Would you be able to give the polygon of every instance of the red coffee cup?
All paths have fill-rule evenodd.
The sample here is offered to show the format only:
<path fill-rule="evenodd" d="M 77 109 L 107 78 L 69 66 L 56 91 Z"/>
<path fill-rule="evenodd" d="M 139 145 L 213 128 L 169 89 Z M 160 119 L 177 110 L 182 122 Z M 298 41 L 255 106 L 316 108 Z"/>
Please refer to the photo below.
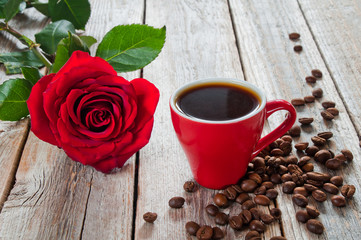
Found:
<path fill-rule="evenodd" d="M 202 186 L 213 189 L 222 189 L 232 184 L 236 184 L 241 177 L 245 174 L 249 163 L 255 156 L 267 146 L 288 131 L 293 125 L 296 119 L 296 112 L 293 106 L 285 100 L 275 100 L 267 101 L 264 93 L 257 87 L 245 81 L 236 79 L 214 78 L 210 78 L 189 83 L 179 88 L 170 98 L 170 104 L 172 123 L 179 141 L 188 159 L 192 173 L 196 181 Z M 178 97 L 188 90 L 200 85 L 209 83 L 232 84 L 240 86 L 256 94 L 260 102 L 258 107 L 246 115 L 239 118 L 223 121 L 213 121 L 196 118 L 185 114 L 176 104 Z M 260 139 L 265 121 L 270 115 L 279 110 L 287 110 L 289 113 L 281 124 L 269 134 Z"/>

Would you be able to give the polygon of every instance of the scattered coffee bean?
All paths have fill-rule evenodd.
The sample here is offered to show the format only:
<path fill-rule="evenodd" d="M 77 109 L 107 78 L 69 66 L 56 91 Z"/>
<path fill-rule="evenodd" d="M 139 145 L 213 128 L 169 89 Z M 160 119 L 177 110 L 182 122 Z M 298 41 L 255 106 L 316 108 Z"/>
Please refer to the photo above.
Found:
<path fill-rule="evenodd" d="M 301 130 L 301 129 L 299 125 L 294 125 L 294 127 L 293 125 L 289 131 L 290 135 L 293 137 L 295 137 L 300 136 Z"/>
<path fill-rule="evenodd" d="M 157 218 L 157 213 L 148 212 L 144 214 L 143 217 L 144 220 L 149 223 L 153 223 Z"/>
<path fill-rule="evenodd" d="M 326 140 L 325 139 L 318 136 L 313 136 L 315 137 L 311 137 L 311 141 L 317 146 L 324 146 L 326 144 Z"/>
<path fill-rule="evenodd" d="M 218 193 L 214 196 L 213 200 L 215 204 L 219 207 L 224 208 L 228 206 L 228 201 L 227 197 L 223 194 L 222 193 Z"/>
<path fill-rule="evenodd" d="M 312 75 L 317 78 L 322 78 L 322 72 L 318 69 L 313 69 L 311 72 Z"/>
<path fill-rule="evenodd" d="M 323 164 L 328 160 L 332 158 L 332 156 L 330 152 L 328 150 L 322 149 L 323 150 L 319 150 L 314 156 L 315 161 L 319 162 Z"/>
<path fill-rule="evenodd" d="M 292 175 L 289 173 L 285 173 L 287 174 L 283 174 L 281 178 L 281 179 L 283 183 L 288 181 L 292 181 Z"/>
<path fill-rule="evenodd" d="M 306 207 L 308 204 L 308 199 L 304 196 L 300 194 L 295 194 L 292 198 L 293 203 L 297 205 L 298 206 L 302 207 Z"/>
<path fill-rule="evenodd" d="M 319 221 L 314 219 L 311 219 L 307 221 L 306 226 L 309 231 L 316 234 L 322 234 L 324 230 L 324 228 L 323 224 Z"/>
<path fill-rule="evenodd" d="M 339 160 L 335 158 L 334 158 L 327 160 L 325 164 L 326 167 L 331 170 L 336 170 L 340 169 L 341 165 L 342 167 L 342 162 Z"/>
<path fill-rule="evenodd" d="M 339 110 L 336 108 L 328 108 L 326 111 L 330 113 L 334 116 L 338 116 L 339 114 Z"/>
<path fill-rule="evenodd" d="M 315 101 L 315 97 L 312 95 L 308 96 L 305 96 L 304 99 L 305 103 L 313 103 Z"/>
<path fill-rule="evenodd" d="M 326 120 L 330 120 L 334 119 L 334 115 L 328 111 L 326 110 L 325 110 L 321 112 L 321 116 Z"/>
<path fill-rule="evenodd" d="M 294 106 L 301 106 L 305 104 L 305 103 L 304 99 L 300 98 L 296 98 L 291 100 L 291 104 Z"/>
<path fill-rule="evenodd" d="M 322 181 L 317 181 L 309 179 L 307 179 L 306 182 L 306 184 L 310 184 L 318 188 L 321 187 L 322 187 L 323 183 Z"/>
<path fill-rule="evenodd" d="M 323 191 L 319 190 L 316 190 L 312 192 L 312 196 L 315 200 L 319 202 L 323 202 L 327 200 L 327 196 Z"/>
<path fill-rule="evenodd" d="M 339 190 L 334 184 L 330 183 L 324 183 L 323 188 L 325 191 L 331 194 L 338 194 Z"/>
<path fill-rule="evenodd" d="M 303 197 L 308 197 L 308 192 L 303 186 L 301 187 L 296 187 L 293 192 L 295 194 L 299 194 L 305 196 Z"/>
<path fill-rule="evenodd" d="M 294 49 L 295 52 L 301 52 L 303 49 L 304 48 L 300 45 L 295 45 L 293 49 Z"/>
<path fill-rule="evenodd" d="M 273 208 L 270 210 L 270 214 L 275 218 L 273 219 L 279 220 L 281 217 L 282 213 L 280 209 L 278 208 Z"/>
<path fill-rule="evenodd" d="M 319 148 L 316 146 L 311 146 L 309 147 L 305 150 L 305 151 L 307 155 L 312 157 L 313 156 L 319 151 Z"/>
<path fill-rule="evenodd" d="M 240 216 L 232 216 L 231 218 L 230 216 L 229 223 L 230 227 L 236 230 L 241 230 L 243 225 L 243 222 Z"/>
<path fill-rule="evenodd" d="M 316 83 L 317 79 L 313 76 L 307 76 L 305 79 L 307 83 L 313 83 L 311 84 Z"/>
<path fill-rule="evenodd" d="M 300 168 L 301 167 L 308 163 L 311 159 L 309 156 L 304 156 L 300 158 L 297 164 Z"/>
<path fill-rule="evenodd" d="M 261 186 L 264 186 L 268 189 L 273 189 L 274 188 L 274 184 L 273 183 L 269 181 L 266 181 L 262 183 Z"/>
<path fill-rule="evenodd" d="M 322 106 L 326 109 L 330 108 L 334 108 L 336 104 L 334 103 L 336 102 L 330 101 L 324 101 L 323 103 L 322 101 Z"/>
<path fill-rule="evenodd" d="M 301 151 L 305 150 L 308 146 L 310 144 L 307 142 L 300 142 L 302 143 L 298 143 L 293 146 L 298 150 Z"/>
<path fill-rule="evenodd" d="M 356 190 L 355 186 L 354 185 L 350 185 L 346 184 L 347 185 L 343 185 L 341 188 L 341 190 L 340 190 L 342 195 L 347 198 L 352 198 Z"/>
<path fill-rule="evenodd" d="M 287 159 L 287 165 L 292 164 L 297 164 L 298 160 L 298 158 L 296 156 L 292 155 L 293 156 L 289 156 Z"/>
<path fill-rule="evenodd" d="M 323 138 L 327 140 L 331 138 L 333 135 L 333 133 L 328 131 L 324 132 L 321 132 L 317 134 L 318 136 Z"/>
<path fill-rule="evenodd" d="M 228 222 L 228 217 L 229 219 L 228 215 L 222 212 L 218 212 L 215 217 L 214 219 L 216 224 L 221 225 L 226 225 Z"/>
<path fill-rule="evenodd" d="M 267 196 L 263 195 L 257 195 L 256 197 L 255 195 L 254 201 L 256 204 L 264 206 L 268 206 L 270 204 L 270 200 Z"/>
<path fill-rule="evenodd" d="M 236 190 L 231 186 L 227 187 L 223 192 L 224 195 L 226 196 L 228 200 L 233 200 L 231 201 L 235 200 L 238 195 Z"/>
<path fill-rule="evenodd" d="M 341 186 L 343 183 L 343 177 L 341 176 L 333 176 L 330 180 L 331 183 L 337 186 Z"/>
<path fill-rule="evenodd" d="M 323 95 L 323 90 L 321 88 L 317 88 L 312 91 L 312 95 L 316 98 L 321 98 Z"/>
<path fill-rule="evenodd" d="M 271 237 L 270 240 L 287 240 L 287 238 L 282 236 L 273 236 L 275 237 Z"/>
<path fill-rule="evenodd" d="M 258 237 L 260 237 L 260 235 L 257 231 L 251 230 L 253 231 L 250 231 L 246 234 L 245 239 L 246 240 L 252 240 Z"/>
<path fill-rule="evenodd" d="M 301 124 L 306 125 L 312 124 L 311 123 L 315 120 L 312 118 L 299 118 L 298 120 Z"/>
<path fill-rule="evenodd" d="M 197 224 L 197 223 L 193 221 L 188 221 L 190 222 L 187 222 L 185 226 L 186 230 L 186 232 L 193 236 L 196 236 L 197 232 L 200 228 L 199 224 Z"/>
<path fill-rule="evenodd" d="M 170 199 L 169 202 L 169 206 L 172 208 L 182 208 L 185 201 L 186 200 L 182 197 L 174 197 Z"/>
<path fill-rule="evenodd" d="M 324 182 L 329 181 L 330 177 L 329 175 L 324 173 L 318 172 L 311 172 L 306 174 L 308 179 L 318 181 Z"/>
<path fill-rule="evenodd" d="M 213 234 L 211 239 L 217 240 L 220 239 L 224 238 L 224 234 L 222 230 L 218 227 L 213 227 L 212 230 L 213 230 Z"/>
<path fill-rule="evenodd" d="M 284 193 L 291 194 L 296 186 L 296 183 L 291 181 L 286 181 L 288 182 L 284 182 L 282 185 L 282 190 Z"/>
<path fill-rule="evenodd" d="M 309 163 L 305 164 L 305 165 L 301 167 L 304 172 L 310 172 L 314 170 L 314 165 L 312 163 Z"/>
<path fill-rule="evenodd" d="M 257 220 L 252 220 L 250 224 L 249 223 L 249 228 L 252 230 L 254 230 L 260 233 L 264 232 L 266 228 L 264 224 L 261 221 Z"/>
<path fill-rule="evenodd" d="M 258 184 L 254 181 L 250 179 L 246 179 L 241 182 L 241 189 L 246 192 L 250 193 L 254 191 L 258 186 Z"/>
<path fill-rule="evenodd" d="M 282 135 L 282 140 L 286 141 L 291 143 L 293 139 L 292 138 L 290 135 L 284 135 L 283 137 Z"/>
<path fill-rule="evenodd" d="M 260 220 L 260 215 L 263 213 L 257 208 L 251 208 L 249 211 L 251 212 L 252 216 L 253 219 L 256 220 Z"/>
<path fill-rule="evenodd" d="M 238 194 L 243 192 L 243 191 L 239 185 L 235 184 L 230 186 L 238 193 Z"/>
<path fill-rule="evenodd" d="M 240 195 L 236 198 L 236 202 L 240 204 L 243 204 L 245 201 L 250 200 L 250 195 L 249 197 L 248 193 L 240 193 Z"/>
<path fill-rule="evenodd" d="M 296 212 L 296 217 L 297 221 L 304 223 L 306 223 L 310 218 L 309 214 L 308 213 L 306 210 L 300 210 Z"/>
<path fill-rule="evenodd" d="M 345 156 L 342 154 L 338 154 L 335 156 L 333 157 L 338 160 L 342 163 L 345 163 L 347 161 Z"/>
<path fill-rule="evenodd" d="M 266 214 L 262 214 L 260 217 L 263 223 L 268 224 L 272 223 L 274 221 L 274 217 L 272 215 L 268 214 L 264 213 Z"/>
<path fill-rule="evenodd" d="M 305 188 L 308 192 L 312 192 L 319 189 L 317 188 L 319 187 L 313 186 L 315 185 L 307 184 L 308 183 L 304 184 L 303 188 L 304 186 Z"/>
<path fill-rule="evenodd" d="M 249 224 L 252 220 L 252 213 L 248 210 L 242 210 L 240 214 L 238 215 L 241 217 L 243 224 Z"/>
<path fill-rule="evenodd" d="M 292 40 L 296 40 L 300 38 L 300 34 L 298 33 L 294 32 L 289 34 L 289 39 Z"/>
<path fill-rule="evenodd" d="M 241 209 L 246 210 L 248 210 L 255 207 L 256 206 L 254 202 L 252 200 L 248 200 L 246 201 L 241 205 Z"/>
<path fill-rule="evenodd" d="M 195 188 L 195 183 L 192 181 L 186 181 L 183 186 L 184 190 L 187 192 L 194 192 Z"/>
<path fill-rule="evenodd" d="M 214 206 L 216 205 L 210 204 L 206 206 L 206 212 L 211 216 L 215 216 L 219 211 L 218 207 Z"/>
<path fill-rule="evenodd" d="M 346 206 L 346 201 L 344 197 L 339 195 L 334 195 L 336 196 L 332 196 L 331 199 L 332 204 L 337 207 L 342 207 Z"/>
<path fill-rule="evenodd" d="M 273 149 L 272 149 L 270 153 L 271 153 L 272 156 L 280 156 L 284 155 L 284 153 L 281 149 L 277 148 Z"/>
<path fill-rule="evenodd" d="M 308 214 L 311 218 L 317 218 L 320 214 L 320 213 L 315 207 L 311 206 L 307 205 L 309 206 L 306 206 L 306 210 Z"/>
<path fill-rule="evenodd" d="M 258 174 L 254 172 L 254 173 L 249 174 L 248 177 L 250 179 L 254 181 L 258 184 L 261 184 L 262 183 L 262 179 L 259 174 Z"/>
<path fill-rule="evenodd" d="M 353 159 L 353 155 L 351 151 L 347 149 L 343 149 L 342 151 L 341 149 L 341 152 L 345 157 L 347 160 L 348 161 L 352 161 Z"/>
<path fill-rule="evenodd" d="M 254 192 L 255 195 L 264 195 L 265 194 L 267 189 L 266 188 L 265 186 L 261 186 L 257 188 L 256 188 Z"/>
<path fill-rule="evenodd" d="M 211 239 L 213 235 L 213 231 L 212 227 L 208 226 L 203 226 L 199 228 L 196 234 L 197 239 L 207 240 Z"/>
<path fill-rule="evenodd" d="M 275 184 L 278 184 L 282 182 L 281 179 L 281 175 L 277 173 L 275 173 L 271 175 L 270 178 L 271 182 Z"/>
<path fill-rule="evenodd" d="M 273 200 L 276 199 L 278 195 L 278 191 L 274 189 L 269 189 L 266 191 L 266 195 L 269 199 Z"/>

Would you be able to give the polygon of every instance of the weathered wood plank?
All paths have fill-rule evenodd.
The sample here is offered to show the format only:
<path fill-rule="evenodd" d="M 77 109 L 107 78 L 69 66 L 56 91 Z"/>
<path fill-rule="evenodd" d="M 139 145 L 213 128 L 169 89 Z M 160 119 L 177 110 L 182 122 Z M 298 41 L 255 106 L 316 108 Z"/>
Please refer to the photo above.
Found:
<path fill-rule="evenodd" d="M 0 211 L 1 211 L 2 206 L 8 195 L 13 182 L 14 181 L 15 173 L 28 132 L 29 126 L 29 119 L 25 119 L 19 122 L 4 122 L 0 121 L 0 200 Z M 21 14 L 17 16 L 9 22 L 9 25 L 26 35 L 32 38 L 34 34 L 42 29 L 49 20 L 40 14 L 34 14 L 35 11 L 31 10 L 25 10 L 26 14 Z M 0 32 L 0 40 L 1 44 L 0 49 L 1 53 L 9 52 L 15 50 L 23 49 L 25 46 L 22 44 L 15 38 L 4 32 Z M 6 75 L 4 66 L 1 63 L 0 70 L 0 83 L 8 79 L 20 77 L 20 75 Z M 26 25 L 22 24 L 26 21 Z"/>
<path fill-rule="evenodd" d="M 358 132 L 358 135 L 361 136 L 361 104 L 359 100 L 361 99 L 361 92 L 359 91 L 361 84 L 359 77 L 361 73 L 360 50 L 361 52 L 361 34 L 360 30 L 361 18 L 361 2 L 352 0 L 342 1 L 326 0 L 318 1 L 300 0 L 299 4 L 318 47 L 337 87 L 345 105 L 348 109 L 349 114 Z"/>
<path fill-rule="evenodd" d="M 171 122 L 168 104 L 170 96 L 175 89 L 188 82 L 207 77 L 230 77 L 243 79 L 242 71 L 229 12 L 227 1 L 213 1 L 211 5 L 209 1 L 147 1 L 146 8 L 146 24 L 160 26 L 167 25 L 167 39 L 165 47 L 156 61 L 144 69 L 144 77 L 155 83 L 160 90 L 161 98 L 155 116 L 155 124 L 151 140 L 148 146 L 140 152 L 139 171 L 139 186 L 135 235 L 135 239 L 184 239 L 191 238 L 186 234 L 184 226 L 187 221 L 195 221 L 203 225 L 205 224 L 215 226 L 214 218 L 208 216 L 204 210 L 206 205 L 213 202 L 212 197 L 215 191 L 200 187 L 195 193 L 185 193 L 182 187 L 185 181 L 193 179 L 185 156 L 176 139 Z M 168 200 L 175 196 L 183 196 L 186 200 L 185 206 L 181 209 L 171 209 L 168 205 Z M 246 231 L 236 232 L 228 226 L 221 227 L 227 234 L 224 239 L 244 238 Z M 154 224 L 150 224 L 143 222 L 142 215 L 149 211 L 158 213 L 158 218 Z M 224 212 L 233 214 L 240 213 L 240 205 L 234 203 L 233 208 L 224 209 Z M 279 227 L 275 226 L 275 231 L 279 231 Z"/>
<path fill-rule="evenodd" d="M 299 7 L 297 1 L 242 1 L 230 0 L 233 17 L 246 79 L 266 90 L 267 99 L 283 98 L 288 100 L 309 95 L 314 87 L 321 87 L 324 92 L 324 97 L 312 104 L 297 108 L 299 117 L 312 117 L 316 120 L 311 127 L 303 127 L 301 138 L 295 138 L 296 142 L 306 141 L 312 143 L 309 138 L 320 131 L 334 131 L 334 137 L 327 146 L 333 151 L 338 154 L 342 148 L 349 148 L 354 154 L 356 159 L 360 159 L 360 151 L 358 145 L 357 134 L 338 92 L 333 82 Z M 360 193 L 358 192 L 345 208 L 333 207 L 330 201 L 316 204 L 310 196 L 310 204 L 316 206 L 321 212 L 320 218 L 326 228 L 325 233 L 319 237 L 307 231 L 304 224 L 299 224 L 295 218 L 295 213 L 299 208 L 294 206 L 289 195 L 281 194 L 277 199 L 277 203 L 283 212 L 282 223 L 285 236 L 289 239 L 356 239 L 360 234 L 360 205 L 359 201 Z M 332 175 L 341 174 L 345 179 L 345 183 L 354 184 L 359 191 L 360 188 L 360 163 L 355 161 L 345 166 L 340 171 L 330 171 L 314 162 L 316 170 L 328 172 Z M 326 122 L 320 117 L 320 112 L 323 108 L 320 103 L 325 100 L 334 100 L 341 114 L 332 122 Z M 306 83 L 304 79 L 314 68 L 318 68 L 324 73 L 324 77 L 313 86 Z M 301 33 L 301 41 L 293 42 L 288 39 L 288 33 L 297 32 Z M 274 128 L 283 116 L 279 114 L 269 119 L 270 128 Z M 305 50 L 299 54 L 294 52 L 292 47 L 296 44 L 301 44 Z M 343 35 L 342 29 L 337 34 Z M 350 111 L 355 111 L 350 105 Z"/>

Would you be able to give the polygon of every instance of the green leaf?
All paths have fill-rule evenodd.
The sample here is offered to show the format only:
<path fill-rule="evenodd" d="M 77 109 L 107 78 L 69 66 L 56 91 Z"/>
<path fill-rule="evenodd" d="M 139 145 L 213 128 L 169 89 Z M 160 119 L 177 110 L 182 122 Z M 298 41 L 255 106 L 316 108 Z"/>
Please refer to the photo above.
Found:
<path fill-rule="evenodd" d="M 106 60 L 113 66 L 116 71 L 123 72 L 133 71 L 144 67 L 156 58 L 160 53 L 165 41 L 166 33 L 166 27 L 159 29 L 144 25 L 132 24 L 134 25 L 126 25 L 116 26 L 106 34 L 97 49 L 96 55 Z"/>
<path fill-rule="evenodd" d="M 4 4 L 3 11 L 3 12 L 5 16 L 5 21 L 7 22 L 16 15 L 19 11 L 20 4 L 24 1 L 22 0 L 9 0 Z M 6 2 L 4 1 L 3 1 L 1 2 Z"/>
<path fill-rule="evenodd" d="M 41 49 L 45 51 L 46 53 L 51 54 L 55 53 L 56 51 L 57 46 L 61 39 L 65 38 L 68 36 L 68 32 L 75 33 L 75 29 L 72 23 L 66 20 L 61 20 L 52 23 L 48 25 L 40 32 L 36 34 L 35 35 L 36 42 L 41 44 L 40 45 Z"/>
<path fill-rule="evenodd" d="M 31 5 L 41 13 L 46 16 L 49 17 L 50 17 L 48 5 L 48 3 L 44 3 L 36 1 L 34 2 L 32 2 Z"/>
<path fill-rule="evenodd" d="M 49 13 L 52 19 L 52 21 L 56 21 L 64 19 L 72 22 L 76 29 L 85 29 L 85 26 L 90 16 L 90 4 L 88 0 L 49 0 Z"/>
<path fill-rule="evenodd" d="M 91 36 L 79 36 L 80 38 L 87 46 L 89 48 L 98 41 L 93 37 Z"/>
<path fill-rule="evenodd" d="M 27 66 L 32 67 L 36 67 L 38 68 L 44 66 L 44 65 L 36 56 L 32 51 L 26 51 L 22 52 L 18 52 L 4 53 L 0 54 L 0 63 L 3 63 L 6 69 L 6 74 L 14 74 L 21 73 L 21 67 L 25 67 Z"/>
<path fill-rule="evenodd" d="M 84 41 L 78 36 L 74 34 L 70 33 L 69 32 L 69 37 L 63 39 L 59 42 L 57 50 L 55 59 L 51 72 L 54 73 L 60 70 L 60 69 L 67 61 L 70 57 L 73 52 L 77 50 L 79 50 L 90 53 L 89 49 Z"/>
<path fill-rule="evenodd" d="M 0 120 L 11 121 L 15 121 L 19 120 L 24 117 L 25 117 L 29 114 L 26 102 L 30 94 L 32 88 L 32 84 L 26 79 L 16 78 L 18 79 L 11 79 L 6 81 L 0 85 Z"/>
<path fill-rule="evenodd" d="M 36 85 L 35 84 L 39 79 L 43 77 L 43 76 L 40 72 L 38 68 L 30 67 L 23 67 L 21 68 L 22 74 L 23 74 L 25 79 L 32 83 L 32 85 Z"/>

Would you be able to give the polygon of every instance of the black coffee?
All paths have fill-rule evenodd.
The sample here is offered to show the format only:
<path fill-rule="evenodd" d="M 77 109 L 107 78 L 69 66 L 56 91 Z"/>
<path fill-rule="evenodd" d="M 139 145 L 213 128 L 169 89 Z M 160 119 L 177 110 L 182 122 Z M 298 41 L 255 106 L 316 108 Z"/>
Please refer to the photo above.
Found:
<path fill-rule="evenodd" d="M 206 120 L 221 121 L 229 120 L 239 118 L 246 115 L 256 109 L 260 103 L 259 97 L 252 91 L 241 86 L 228 83 L 206 83 L 208 84 L 198 85 L 184 91 L 176 100 L 176 104 L 179 109 L 187 115 L 193 117 Z"/>

